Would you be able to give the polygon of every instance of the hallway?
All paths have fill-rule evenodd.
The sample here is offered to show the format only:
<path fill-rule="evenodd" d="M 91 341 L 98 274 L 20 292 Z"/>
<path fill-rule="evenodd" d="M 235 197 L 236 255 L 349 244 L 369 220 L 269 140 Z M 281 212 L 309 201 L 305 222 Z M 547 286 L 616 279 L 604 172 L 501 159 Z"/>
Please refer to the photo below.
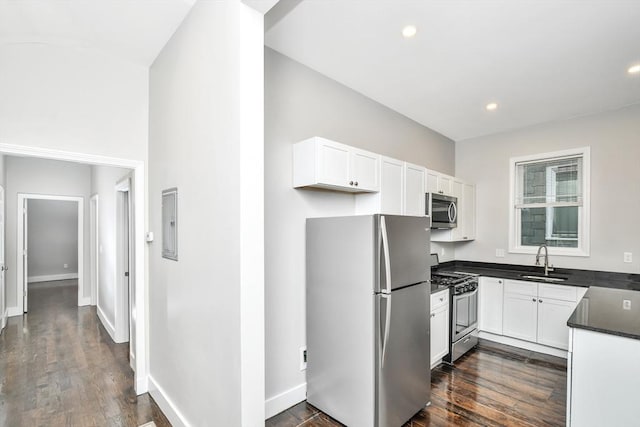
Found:
<path fill-rule="evenodd" d="M 77 307 L 77 279 L 42 283 L 29 286 L 29 312 L 23 316 L 9 318 L 6 328 L 0 336 L 0 426 L 138 426 L 153 420 L 158 427 L 171 426 L 148 393 L 138 397 L 137 403 L 129 403 L 133 397 L 133 370 L 129 367 L 128 344 L 114 344 L 96 316 L 96 308 L 92 306 Z"/>

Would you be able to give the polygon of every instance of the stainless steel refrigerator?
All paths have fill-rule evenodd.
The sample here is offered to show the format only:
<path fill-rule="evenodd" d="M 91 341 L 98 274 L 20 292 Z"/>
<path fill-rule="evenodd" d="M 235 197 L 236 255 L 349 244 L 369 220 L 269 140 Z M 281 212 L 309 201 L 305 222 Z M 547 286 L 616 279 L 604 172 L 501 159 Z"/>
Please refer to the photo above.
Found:
<path fill-rule="evenodd" d="M 428 404 L 430 397 L 430 218 L 386 215 L 358 216 L 307 219 L 306 238 L 307 401 L 329 415 L 350 427 L 399 427 Z"/>

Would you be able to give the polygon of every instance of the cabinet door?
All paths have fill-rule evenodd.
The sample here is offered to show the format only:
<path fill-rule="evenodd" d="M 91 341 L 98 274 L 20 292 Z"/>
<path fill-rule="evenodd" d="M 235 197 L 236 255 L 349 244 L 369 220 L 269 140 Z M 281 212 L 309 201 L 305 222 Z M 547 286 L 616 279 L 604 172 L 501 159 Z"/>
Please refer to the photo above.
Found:
<path fill-rule="evenodd" d="M 479 330 L 501 335 L 503 334 L 503 308 L 504 284 L 502 279 L 486 277 L 479 277 Z"/>
<path fill-rule="evenodd" d="M 430 341 L 431 345 L 431 365 L 432 367 L 446 355 L 449 351 L 449 311 L 448 306 L 445 306 L 431 313 L 431 324 L 430 328 L 431 332 L 431 337 Z"/>
<path fill-rule="evenodd" d="M 438 192 L 442 194 L 449 195 L 453 195 L 452 182 L 453 182 L 452 177 L 445 175 L 440 174 L 438 178 Z"/>
<path fill-rule="evenodd" d="M 476 235 L 475 224 L 476 224 L 475 217 L 475 186 L 471 184 L 463 184 L 461 200 L 459 210 L 458 221 L 463 224 L 463 232 L 460 240 L 474 240 Z"/>
<path fill-rule="evenodd" d="M 429 170 L 427 170 L 426 173 L 426 192 L 431 193 L 437 193 L 438 191 L 438 178 L 440 174 L 437 172 Z"/>
<path fill-rule="evenodd" d="M 317 152 L 317 170 L 318 172 L 317 181 L 322 184 L 332 185 L 345 187 L 349 187 L 350 177 L 350 159 L 351 155 L 348 147 L 341 144 L 333 143 L 329 141 L 324 140 L 318 143 Z"/>
<path fill-rule="evenodd" d="M 392 158 L 382 157 L 381 162 L 380 209 L 380 213 L 401 215 L 403 204 L 403 174 L 404 162 Z"/>
<path fill-rule="evenodd" d="M 366 191 L 379 191 L 380 184 L 379 179 L 379 167 L 380 157 L 379 155 L 362 150 L 352 149 L 351 162 L 350 166 L 351 166 L 350 180 L 353 180 L 356 187 L 361 190 Z"/>
<path fill-rule="evenodd" d="M 550 299 L 541 297 L 538 301 L 538 324 L 537 339 L 538 343 L 566 350 L 568 349 L 569 337 L 569 328 L 567 325 L 567 321 L 576 307 L 576 303 L 574 302 Z"/>
<path fill-rule="evenodd" d="M 426 169 L 420 166 L 405 163 L 404 172 L 404 215 L 425 216 L 425 193 Z"/>
<path fill-rule="evenodd" d="M 506 292 L 504 296 L 503 327 L 503 335 L 532 342 L 536 342 L 537 336 L 537 311 L 538 307 L 537 297 L 523 294 L 515 294 Z"/>

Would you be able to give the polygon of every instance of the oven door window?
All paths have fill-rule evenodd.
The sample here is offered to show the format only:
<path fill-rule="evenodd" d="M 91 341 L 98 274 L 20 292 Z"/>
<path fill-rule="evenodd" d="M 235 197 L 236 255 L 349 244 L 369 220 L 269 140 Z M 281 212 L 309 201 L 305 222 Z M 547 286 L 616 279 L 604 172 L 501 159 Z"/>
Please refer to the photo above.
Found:
<path fill-rule="evenodd" d="M 477 291 L 473 291 L 473 292 L 466 294 L 455 296 L 454 317 L 454 340 L 458 339 L 475 329 L 477 325 Z"/>

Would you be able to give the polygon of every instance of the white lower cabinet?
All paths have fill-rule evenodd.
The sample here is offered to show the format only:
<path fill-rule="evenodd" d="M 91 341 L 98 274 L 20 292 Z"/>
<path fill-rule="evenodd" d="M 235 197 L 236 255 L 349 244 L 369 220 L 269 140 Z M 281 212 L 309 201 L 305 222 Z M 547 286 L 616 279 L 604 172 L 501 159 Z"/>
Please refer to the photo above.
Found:
<path fill-rule="evenodd" d="M 568 349 L 569 335 L 569 328 L 566 324 L 568 319 L 573 312 L 576 306 L 576 302 L 556 300 L 545 298 L 539 298 L 538 313 L 538 320 L 537 343 L 563 349 Z"/>
<path fill-rule="evenodd" d="M 503 331 L 504 335 L 528 341 L 536 342 L 537 334 L 537 324 L 538 310 L 536 298 L 528 295 L 505 292 L 504 297 L 504 326 Z"/>
<path fill-rule="evenodd" d="M 504 285 L 503 279 L 487 277 L 479 277 L 478 304 L 478 312 L 479 330 L 501 335 L 503 334 L 503 307 Z"/>
<path fill-rule="evenodd" d="M 431 367 L 435 366 L 449 351 L 449 294 L 447 289 L 438 293 L 431 295 L 431 308 L 430 331 Z"/>
<path fill-rule="evenodd" d="M 584 293 L 583 289 L 571 286 L 519 281 L 506 280 L 504 289 L 503 330 L 503 335 L 564 350 L 568 350 L 569 340 L 569 329 L 567 325 L 567 321 Z"/>

